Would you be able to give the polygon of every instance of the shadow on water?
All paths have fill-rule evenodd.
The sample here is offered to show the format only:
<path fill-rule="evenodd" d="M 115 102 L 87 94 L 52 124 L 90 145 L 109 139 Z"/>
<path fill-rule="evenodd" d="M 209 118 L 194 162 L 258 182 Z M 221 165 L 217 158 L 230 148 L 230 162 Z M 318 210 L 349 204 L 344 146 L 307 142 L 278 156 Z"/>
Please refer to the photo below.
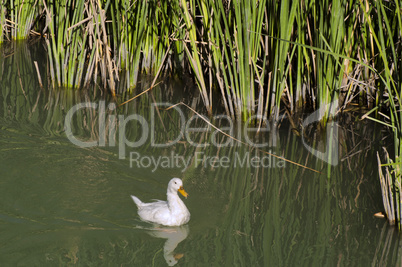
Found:
<path fill-rule="evenodd" d="M 9 265 L 75 264 L 80 265 L 187 265 L 191 266 L 220 265 L 262 266 L 319 265 L 394 265 L 400 263 L 401 254 L 398 234 L 382 219 L 373 218 L 373 214 L 382 210 L 375 152 L 388 141 L 379 125 L 358 121 L 352 113 L 338 118 L 339 132 L 337 137 L 339 164 L 330 168 L 330 176 L 315 173 L 261 152 L 249 146 L 237 143 L 212 129 L 205 131 L 193 129 L 206 129 L 208 125 L 183 106 L 167 111 L 160 105 L 158 110 L 153 103 L 175 103 L 183 101 L 202 113 L 201 103 L 190 83 L 167 80 L 147 94 L 121 107 L 109 108 L 113 102 L 101 88 L 79 90 L 47 90 L 47 62 L 39 56 L 42 52 L 39 42 L 29 48 L 23 44 L 14 47 L 8 56 L 0 58 L 1 91 L 0 98 L 0 262 Z M 165 199 L 167 182 L 174 176 L 181 177 L 190 196 L 185 202 L 192 216 L 188 225 L 175 229 L 165 228 L 149 230 L 150 225 L 139 221 L 134 203 L 130 199 L 131 193 L 146 201 L 153 199 Z M 262 149 L 327 174 L 328 164 L 312 155 L 286 124 L 255 137 L 247 135 L 253 143 L 266 144 Z M 68 112 L 78 103 L 88 103 L 75 112 L 69 125 L 73 136 L 81 142 L 97 142 L 97 146 L 81 148 L 69 141 L 64 130 Z M 215 118 L 214 124 L 246 141 L 242 126 L 225 118 Z M 322 146 L 320 133 L 312 126 L 305 130 L 305 140 L 314 148 Z M 137 94 L 127 94 L 122 87 L 117 98 L 121 103 Z M 38 86 L 37 74 L 33 63 L 38 61 L 44 88 Z M 145 77 L 136 89 L 139 93 L 148 88 L 151 82 Z M 137 115 L 138 120 L 123 121 L 131 115 Z M 89 103 L 97 103 L 96 109 Z"/>

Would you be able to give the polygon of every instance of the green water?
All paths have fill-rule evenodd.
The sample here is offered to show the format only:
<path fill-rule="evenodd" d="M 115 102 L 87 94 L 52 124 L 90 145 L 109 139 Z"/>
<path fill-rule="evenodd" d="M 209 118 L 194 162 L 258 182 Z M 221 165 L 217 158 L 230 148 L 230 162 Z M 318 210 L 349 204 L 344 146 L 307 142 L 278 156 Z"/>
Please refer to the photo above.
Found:
<path fill-rule="evenodd" d="M 367 122 L 355 123 L 352 115 L 339 119 L 339 134 L 336 139 L 339 151 L 339 165 L 330 166 L 307 151 L 300 138 L 285 125 L 271 129 L 258 138 L 250 137 L 253 142 L 267 145 L 262 149 L 322 172 L 319 174 L 269 156 L 245 145 L 233 143 L 226 137 L 214 131 L 196 133 L 189 131 L 182 137 L 180 114 L 188 121 L 194 114 L 183 106 L 176 110 L 153 112 L 153 103 L 184 101 L 203 114 L 201 99 L 192 95 L 193 87 L 185 82 L 166 81 L 152 92 L 122 107 L 107 109 L 112 101 L 100 88 L 76 91 L 47 89 L 45 58 L 39 44 L 33 47 L 17 46 L 10 48 L 15 54 L 0 59 L 1 88 L 0 101 L 0 258 L 1 266 L 159 266 L 174 265 L 178 255 L 177 266 L 339 266 L 400 265 L 401 252 L 398 234 L 384 219 L 374 218 L 373 214 L 382 210 L 375 154 L 387 141 L 381 128 Z M 183 200 L 192 214 L 188 225 L 174 228 L 154 226 L 140 220 L 130 196 L 134 194 L 144 201 L 166 198 L 166 184 L 173 177 L 181 177 L 189 197 Z M 119 148 L 121 127 L 108 123 L 120 115 L 124 119 L 133 114 L 143 117 L 150 130 L 144 143 L 135 148 L 126 144 Z M 98 108 L 84 108 L 76 112 L 70 125 L 75 138 L 83 142 L 96 141 L 97 146 L 81 148 L 68 139 L 64 130 L 68 111 L 78 103 L 95 103 Z M 143 123 L 132 121 L 126 124 L 124 135 L 131 142 L 139 141 L 144 135 Z M 310 145 L 321 138 L 313 128 L 306 130 L 306 138 Z M 45 89 L 39 87 L 33 61 L 42 58 L 38 61 Z M 117 98 L 121 102 L 135 95 L 125 93 L 122 87 Z M 191 127 L 207 127 L 205 121 L 192 120 Z M 100 145 L 103 134 L 99 124 L 105 120 L 105 146 Z M 226 120 L 214 120 L 215 124 L 223 128 L 229 125 Z M 145 79 L 136 92 L 147 89 L 150 83 Z M 253 156 L 259 156 L 262 161 L 251 163 Z M 99 114 L 103 102 L 106 114 Z M 217 147 L 217 140 L 227 146 Z M 160 163 L 157 167 L 152 161 L 160 159 Z M 156 148 L 155 143 L 168 145 Z M 130 160 L 130 153 L 138 159 Z M 197 148 L 194 143 L 204 144 Z"/>

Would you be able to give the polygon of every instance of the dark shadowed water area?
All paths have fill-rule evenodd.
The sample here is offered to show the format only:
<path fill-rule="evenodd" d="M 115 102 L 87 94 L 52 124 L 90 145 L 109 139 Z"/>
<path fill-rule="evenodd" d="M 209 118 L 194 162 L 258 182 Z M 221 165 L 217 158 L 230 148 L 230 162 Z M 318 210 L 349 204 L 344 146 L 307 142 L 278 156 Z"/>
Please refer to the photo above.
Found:
<path fill-rule="evenodd" d="M 237 142 L 213 128 L 183 104 L 166 110 L 171 105 L 182 101 L 201 114 L 206 114 L 196 88 L 188 79 L 167 78 L 150 92 L 120 107 L 103 88 L 96 86 L 80 90 L 49 89 L 48 64 L 41 43 L 30 46 L 25 44 L 2 47 L 0 63 L 0 262 L 2 266 L 234 266 L 391 266 L 402 263 L 399 235 L 385 220 L 372 216 L 383 209 L 378 177 L 376 152 L 391 144 L 383 127 L 367 121 L 360 121 L 358 114 L 350 113 L 337 117 L 332 125 L 335 131 L 321 133 L 313 123 L 300 136 L 291 129 L 285 119 L 277 125 L 270 124 L 256 137 L 251 125 L 232 121 L 216 110 L 210 122 L 243 142 Z M 130 195 L 135 195 L 144 201 L 166 198 L 167 183 L 173 177 L 180 177 L 189 196 L 184 201 L 191 213 L 190 223 L 180 227 L 161 227 L 141 221 Z M 117 103 L 130 99 L 150 86 L 151 80 L 143 78 L 133 93 L 127 93 L 122 84 L 118 90 Z M 38 63 L 44 87 L 39 86 L 34 60 Z M 274 156 L 279 156 L 321 172 L 309 170 Z M 331 157 L 325 156 L 329 148 Z"/>

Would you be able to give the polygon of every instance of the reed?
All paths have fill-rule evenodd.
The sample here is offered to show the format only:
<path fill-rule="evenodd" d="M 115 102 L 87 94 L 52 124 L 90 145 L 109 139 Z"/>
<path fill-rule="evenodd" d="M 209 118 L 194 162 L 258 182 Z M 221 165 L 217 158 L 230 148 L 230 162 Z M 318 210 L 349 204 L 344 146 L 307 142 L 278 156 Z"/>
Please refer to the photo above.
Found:
<path fill-rule="evenodd" d="M 11 28 L 11 35 L 12 39 L 17 40 L 26 39 L 29 35 L 34 22 L 37 11 L 38 1 L 36 0 L 17 0 L 15 1 L 11 0 L 9 4 L 10 6 L 10 18 L 14 23 L 14 27 Z"/>
<path fill-rule="evenodd" d="M 86 2 L 72 1 L 12 1 L 4 3 L 1 19 L 3 32 L 11 31 L 13 38 L 25 38 L 33 24 L 41 16 L 34 16 L 41 9 L 48 20 L 43 30 L 47 35 L 51 73 L 56 86 L 77 87 L 98 81 L 100 75 L 103 86 L 108 86 L 113 94 L 118 73 L 123 71 L 127 88 L 134 88 L 141 72 L 154 74 L 179 67 L 185 70 L 189 67 L 196 81 L 207 111 L 211 115 L 213 103 L 217 103 L 225 108 L 227 114 L 240 120 L 264 116 L 278 119 L 286 108 L 291 114 L 308 109 L 318 109 L 338 100 L 337 109 L 344 110 L 352 103 L 373 107 L 381 104 L 387 91 L 382 89 L 376 91 L 377 80 L 391 86 L 383 69 L 399 61 L 400 47 L 395 41 L 402 35 L 396 26 L 400 23 L 400 2 L 344 1 L 322 1 L 316 5 L 314 1 L 249 1 L 237 0 L 224 2 L 192 0 L 188 2 L 180 0 L 170 1 L 93 1 Z M 327 109 L 322 115 L 322 125 L 326 123 L 330 113 Z M 392 62 L 384 61 L 384 54 L 391 53 Z M 385 38 L 383 43 L 377 38 L 382 34 Z M 394 9 L 398 11 L 394 15 L 388 11 Z M 384 23 L 386 30 L 381 30 Z"/>
<path fill-rule="evenodd" d="M 14 1 L 0 0 L 0 44 L 6 40 L 20 40 L 28 38 L 30 34 L 30 31 L 35 21 L 37 13 L 38 1 L 22 1 L 18 0 Z"/>
<path fill-rule="evenodd" d="M 49 38 L 46 40 L 50 65 L 50 73 L 54 86 L 65 87 L 75 87 L 86 86 L 92 81 L 97 82 L 98 71 L 101 73 L 102 81 L 104 86 L 108 85 L 112 94 L 115 95 L 115 71 L 114 62 L 111 58 L 109 45 L 108 45 L 104 11 L 99 1 L 71 1 L 57 2 L 49 1 L 47 7 L 45 4 L 46 20 L 46 25 L 49 29 Z"/>
<path fill-rule="evenodd" d="M 181 6 L 183 13 L 186 25 L 187 31 L 187 39 L 190 44 L 190 49 L 185 46 L 184 47 L 191 66 L 197 79 L 196 79 L 202 96 L 206 107 L 209 114 L 212 114 L 212 97 L 211 92 L 208 96 L 204 75 L 204 68 L 205 64 L 202 64 L 200 56 L 204 56 L 202 52 L 204 49 L 202 45 L 202 39 L 204 36 L 199 37 L 197 33 L 196 25 L 197 21 L 196 20 L 197 6 L 194 0 L 189 2 L 187 7 L 187 1 L 181 0 Z M 201 29 L 204 34 L 208 34 L 209 30 L 209 26 L 211 25 L 209 16 L 207 16 L 208 13 L 206 3 L 199 1 L 197 2 L 199 11 L 202 13 L 202 29 Z M 211 64 L 209 59 L 207 64 Z M 197 39 L 200 38 L 201 42 Z"/>
<path fill-rule="evenodd" d="M 5 5 L 5 0 L 1 0 L 0 3 L 0 44 L 2 44 L 4 40 L 5 36 L 7 36 L 7 30 L 6 13 L 7 9 Z"/>
<path fill-rule="evenodd" d="M 262 93 L 264 77 L 256 66 L 262 51 L 260 45 L 263 15 L 264 8 L 257 8 L 257 2 L 233 1 L 230 7 L 224 6 L 222 2 L 218 1 L 205 3 L 200 0 L 198 3 L 202 17 L 202 29 L 203 33 L 202 40 L 204 56 L 209 59 L 205 61 L 211 69 L 209 73 L 211 79 L 216 79 L 227 114 L 240 120 L 246 119 L 255 114 L 256 101 L 255 92 L 257 89 Z M 194 48 L 197 40 L 196 34 L 189 34 L 188 37 Z M 198 78 L 200 86 L 204 96 L 203 100 L 208 99 L 206 89 L 201 85 L 200 78 Z M 192 63 L 192 66 L 195 72 L 201 73 L 199 64 Z M 260 1 L 258 5 L 265 6 L 265 1 Z M 259 86 L 253 81 L 258 76 Z M 262 111 L 262 101 L 259 104 L 259 110 Z M 212 99 L 209 98 L 208 105 L 212 104 Z"/>
<path fill-rule="evenodd" d="M 146 28 L 146 16 L 149 12 L 149 2 L 139 1 L 132 5 L 129 1 L 115 1 L 110 7 L 113 21 L 112 26 L 114 50 L 117 55 L 117 62 L 119 67 L 126 72 L 126 86 L 129 88 L 134 86 L 137 82 L 140 64 L 141 48 L 142 50 L 141 44 L 145 34 Z"/>
<path fill-rule="evenodd" d="M 70 28 L 71 26 L 75 25 L 84 19 L 84 15 L 85 11 L 84 2 L 77 3 L 66 1 L 60 3 L 50 2 L 48 3 L 49 7 L 45 6 L 47 27 L 49 28 L 49 34 L 51 38 L 47 39 L 46 41 L 48 49 L 51 75 L 52 81 L 59 86 L 69 87 L 74 86 L 74 82 L 80 81 L 82 71 L 78 73 L 78 67 L 83 69 L 83 65 L 87 52 L 85 48 L 85 43 L 89 35 L 83 31 L 81 26 Z M 71 10 L 75 10 L 72 17 L 70 15 Z M 82 60 L 77 60 L 78 57 Z"/>
<path fill-rule="evenodd" d="M 127 1 L 60 2 L 44 1 L 49 34 L 49 52 L 55 83 L 61 86 L 73 86 L 86 85 L 100 73 L 104 84 L 113 87 L 117 71 L 125 71 L 126 87 L 133 89 L 141 72 L 151 73 L 188 62 L 196 81 L 209 114 L 214 100 L 212 90 L 216 86 L 227 114 L 240 120 L 245 120 L 256 115 L 277 118 L 284 107 L 292 114 L 309 106 L 319 108 L 339 99 L 339 109 L 354 101 L 364 101 L 364 93 L 370 103 L 375 99 L 378 106 L 382 93 L 373 92 L 372 87 L 364 88 L 365 82 L 373 79 L 380 72 L 375 55 L 373 32 L 368 24 L 377 25 L 383 17 L 366 17 L 363 12 L 370 12 L 369 2 L 322 1 L 316 6 L 310 1 L 236 1 L 222 2 L 193 0 L 189 2 L 181 1 L 162 2 L 152 1 L 131 3 Z M 15 21 L 26 26 L 20 29 L 27 29 L 32 23 L 36 2 L 11 2 L 10 7 Z M 169 57 L 164 61 L 164 55 L 171 52 L 175 54 L 178 64 Z M 370 10 L 380 10 L 384 3 L 380 3 Z M 328 116 L 328 111 L 322 115 L 324 126 Z M 26 17 L 26 20 L 16 20 L 16 14 Z M 110 23 L 105 24 L 106 17 L 110 18 Z M 82 75 L 84 69 L 88 70 L 86 76 Z M 393 27 L 391 34 L 398 34 Z M 61 69 L 68 69 L 64 74 Z M 354 77 L 349 76 L 355 71 Z"/>
<path fill-rule="evenodd" d="M 400 67 L 398 56 L 401 54 L 401 47 L 393 40 L 398 40 L 398 36 L 402 36 L 402 24 L 401 19 L 402 11 L 399 3 L 389 3 L 382 1 L 375 2 L 376 17 L 378 21 L 381 21 L 384 27 L 379 26 L 372 21 L 370 14 L 374 11 L 365 10 L 364 15 L 368 22 L 368 26 L 370 30 L 374 47 L 378 52 L 378 64 L 382 66 L 383 70 L 381 74 L 379 74 L 381 81 L 378 85 L 385 94 L 379 95 L 382 99 L 381 103 L 386 106 L 388 110 L 387 114 L 378 112 L 383 118 L 379 119 L 375 117 L 365 116 L 368 118 L 386 125 L 392 130 L 394 143 L 393 150 L 393 155 L 389 155 L 386 150 L 385 153 L 386 163 L 382 165 L 380 157 L 378 157 L 379 167 L 379 174 L 382 187 L 384 207 L 390 224 L 397 224 L 400 231 L 402 228 L 402 209 L 401 204 L 402 196 L 400 192 L 402 188 L 402 173 L 400 167 L 402 163 L 401 155 L 402 151 L 402 115 L 400 111 L 402 103 L 401 93 L 402 85 L 402 71 Z M 367 113 L 366 115 L 379 111 L 378 106 Z M 383 167 L 386 171 L 383 175 Z M 392 11 L 394 7 L 395 11 Z"/>
<path fill-rule="evenodd" d="M 124 83 L 129 91 L 137 85 L 138 78 L 141 73 L 145 73 L 158 76 L 160 71 L 177 68 L 174 57 L 181 57 L 181 62 L 183 62 L 183 58 L 180 54 L 183 50 L 183 46 L 179 40 L 183 39 L 179 15 L 180 10 L 178 1 L 137 1 L 133 3 L 129 1 L 114 1 L 107 10 L 107 13 L 112 19 L 108 27 L 113 37 L 110 41 L 114 53 L 118 68 L 122 72 L 125 79 Z"/>
<path fill-rule="evenodd" d="M 307 107 L 306 103 L 317 109 L 338 99 L 342 88 L 346 86 L 351 67 L 350 58 L 354 56 L 357 50 L 352 48 L 353 30 L 356 26 L 353 22 L 356 5 L 337 1 L 333 3 L 323 2 L 317 7 L 310 2 L 284 1 L 280 3 L 273 1 L 232 1 L 228 6 L 218 2 L 198 1 L 198 8 L 201 19 L 197 20 L 199 27 L 198 34 L 193 34 L 194 30 L 188 30 L 187 38 L 193 49 L 198 49 L 198 54 L 203 56 L 204 77 L 198 74 L 200 68 L 197 56 L 189 55 L 205 102 L 207 94 L 202 81 L 214 79 L 220 93 L 222 102 L 227 114 L 240 120 L 245 120 L 256 115 L 278 119 L 283 106 L 293 113 Z M 185 15 L 194 19 L 198 13 L 190 8 Z M 325 125 L 328 115 L 323 114 L 322 119 Z M 355 59 L 355 63 L 365 63 Z M 345 18 L 344 13 L 352 14 Z M 207 105 L 213 101 L 209 98 Z"/>

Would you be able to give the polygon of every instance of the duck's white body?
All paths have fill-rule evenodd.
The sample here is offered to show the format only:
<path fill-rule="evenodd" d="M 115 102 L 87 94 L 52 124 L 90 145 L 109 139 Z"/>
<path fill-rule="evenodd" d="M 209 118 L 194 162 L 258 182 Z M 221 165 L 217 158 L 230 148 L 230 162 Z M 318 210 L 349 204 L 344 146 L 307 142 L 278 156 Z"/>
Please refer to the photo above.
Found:
<path fill-rule="evenodd" d="M 190 219 L 190 214 L 187 208 L 184 203 L 177 194 L 178 190 L 183 196 L 187 197 L 188 195 L 184 190 L 182 180 L 178 178 L 174 178 L 169 181 L 167 192 L 167 201 L 156 200 L 156 202 L 148 203 L 143 203 L 141 200 L 134 196 L 131 196 L 138 208 L 138 214 L 143 220 L 167 226 L 179 226 L 187 223 Z"/>

